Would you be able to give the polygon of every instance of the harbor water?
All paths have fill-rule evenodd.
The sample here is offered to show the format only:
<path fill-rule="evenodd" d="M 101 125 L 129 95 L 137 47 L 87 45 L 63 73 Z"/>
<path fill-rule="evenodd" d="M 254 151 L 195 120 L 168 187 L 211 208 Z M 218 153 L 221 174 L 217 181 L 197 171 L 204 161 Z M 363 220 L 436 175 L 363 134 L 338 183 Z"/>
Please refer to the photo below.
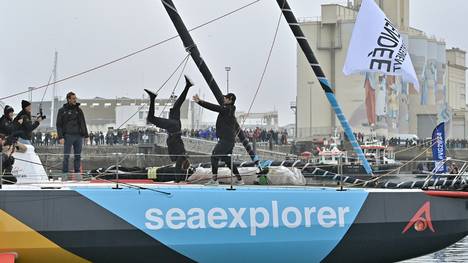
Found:
<path fill-rule="evenodd" d="M 466 238 L 447 248 L 429 255 L 405 261 L 402 263 L 440 263 L 445 262 L 449 263 L 460 262 L 468 262 L 468 238 Z"/>

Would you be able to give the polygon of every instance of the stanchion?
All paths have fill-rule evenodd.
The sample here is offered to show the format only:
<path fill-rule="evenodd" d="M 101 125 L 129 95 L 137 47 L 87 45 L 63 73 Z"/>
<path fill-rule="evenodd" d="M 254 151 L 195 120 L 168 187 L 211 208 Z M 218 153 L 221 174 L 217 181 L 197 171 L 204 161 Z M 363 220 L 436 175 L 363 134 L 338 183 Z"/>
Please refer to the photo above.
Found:
<path fill-rule="evenodd" d="M 236 190 L 233 187 L 233 157 L 232 159 L 233 155 L 234 154 L 229 154 L 228 157 L 229 157 L 231 162 L 230 163 L 230 187 L 226 190 Z"/>
<path fill-rule="evenodd" d="M 344 189 L 343 184 L 344 186 L 343 178 L 344 180 L 342 160 L 342 155 L 340 154 L 338 158 L 338 173 L 340 176 L 340 189 L 337 191 L 346 191 L 346 189 Z"/>
<path fill-rule="evenodd" d="M 116 157 L 116 163 L 115 168 L 116 174 L 115 179 L 116 177 L 116 186 L 112 188 L 115 189 L 123 189 L 119 187 L 119 172 L 118 168 L 119 164 L 119 155 L 120 157 L 121 153 L 114 153 Z"/>

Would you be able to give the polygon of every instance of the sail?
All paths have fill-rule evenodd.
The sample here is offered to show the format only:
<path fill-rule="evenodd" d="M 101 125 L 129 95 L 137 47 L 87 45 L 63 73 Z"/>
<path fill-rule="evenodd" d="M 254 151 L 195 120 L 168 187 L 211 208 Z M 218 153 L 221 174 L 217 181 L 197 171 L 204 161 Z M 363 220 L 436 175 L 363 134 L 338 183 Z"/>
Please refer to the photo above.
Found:
<path fill-rule="evenodd" d="M 445 164 L 446 156 L 445 133 L 445 124 L 446 123 L 442 122 L 435 128 L 432 134 L 432 149 L 433 159 L 435 163 L 435 173 L 447 173 L 447 165 Z"/>

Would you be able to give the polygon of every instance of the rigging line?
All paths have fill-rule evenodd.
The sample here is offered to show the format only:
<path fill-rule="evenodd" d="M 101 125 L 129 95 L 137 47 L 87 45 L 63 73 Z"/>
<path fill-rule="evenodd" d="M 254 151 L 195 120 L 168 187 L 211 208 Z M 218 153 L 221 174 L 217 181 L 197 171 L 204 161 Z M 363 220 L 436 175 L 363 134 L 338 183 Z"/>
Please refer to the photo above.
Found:
<path fill-rule="evenodd" d="M 184 64 L 184 68 L 183 71 L 185 68 L 185 64 L 186 66 L 188 59 L 189 61 L 190 54 L 189 52 L 177 67 L 171 74 L 169 77 L 155 93 L 157 94 L 170 80 L 177 72 L 182 65 Z"/>
<path fill-rule="evenodd" d="M 412 159 L 407 162 L 407 163 L 402 165 L 397 168 L 393 169 L 386 173 L 375 177 L 370 180 L 367 180 L 366 183 L 372 182 L 376 182 L 384 177 L 391 175 L 391 174 L 400 170 L 404 167 L 416 160 L 420 157 L 425 154 L 427 150 L 429 150 L 434 144 L 435 146 L 435 141 L 433 144 L 428 147 L 423 151 Z M 355 184 L 352 185 L 356 186 L 359 186 L 363 184 L 364 183 L 359 183 Z"/>
<path fill-rule="evenodd" d="M 45 89 L 42 97 L 40 103 L 41 106 L 44 99 L 49 86 L 50 86 L 50 81 L 51 83 L 52 77 L 54 72 L 52 71 L 49 77 L 48 82 L 48 83 Z"/>
<path fill-rule="evenodd" d="M 52 165 L 48 165 L 44 164 L 31 161 L 15 157 L 14 156 L 16 162 L 17 161 L 18 161 L 27 163 L 36 165 L 45 167 L 51 169 L 59 168 L 61 165 L 62 164 Z"/>
<path fill-rule="evenodd" d="M 185 71 L 185 69 L 189 60 L 190 56 L 190 54 L 192 53 L 188 52 L 185 63 L 180 73 L 176 83 L 172 91 L 170 99 L 170 101 L 172 104 L 175 98 L 173 96 L 176 89 L 179 83 L 181 78 L 183 75 Z M 167 103 L 166 102 L 163 108 L 163 109 L 159 115 L 159 117 L 161 117 L 164 111 L 167 107 Z"/>
<path fill-rule="evenodd" d="M 190 55 L 190 53 L 185 56 L 185 57 L 181 62 L 171 74 L 159 88 L 156 92 L 156 94 L 164 87 L 177 72 L 182 65 L 184 65 L 184 69 Z M 140 106 L 135 113 L 130 116 L 127 120 L 120 125 L 117 129 L 118 130 L 124 125 L 137 114 L 147 105 L 144 104 Z M 185 66 L 184 64 L 185 61 Z"/>
<path fill-rule="evenodd" d="M 144 187 L 137 185 L 129 183 L 122 182 L 123 179 L 115 180 L 117 179 L 111 180 L 100 178 L 96 180 L 101 180 L 110 183 L 117 183 L 128 187 L 137 190 L 145 190 L 152 191 L 157 193 L 162 194 L 169 196 L 172 196 L 172 193 L 155 189 L 153 188 Z"/>
<path fill-rule="evenodd" d="M 418 147 L 420 148 L 425 146 L 429 144 L 429 142 L 432 142 L 437 139 L 430 139 L 432 140 L 421 143 L 415 145 L 410 147 L 404 148 L 403 149 L 398 151 L 394 151 L 394 154 L 396 154 L 408 151 Z"/>
<path fill-rule="evenodd" d="M 35 87 L 31 91 L 38 90 L 47 87 L 47 86 L 57 84 L 80 76 L 105 67 L 110 65 L 121 61 L 138 54 L 155 47 L 170 41 L 174 39 L 179 37 L 179 35 L 176 35 L 169 38 L 136 51 L 130 53 L 126 55 L 89 69 L 69 76 L 51 83 Z M 222 19 L 226 17 L 242 10 L 262 0 L 256 0 L 238 8 L 218 17 L 212 19 L 188 30 L 191 31 L 196 30 L 207 25 Z M 5 97 L 1 97 L 0 100 L 4 100 L 10 98 L 30 92 L 30 90 L 26 90 L 28 91 L 19 92 Z"/>
<path fill-rule="evenodd" d="M 275 32 L 271 46 L 269 52 L 266 63 L 263 70 L 262 74 L 255 93 L 245 118 L 243 120 L 242 126 L 244 126 L 246 120 L 249 115 L 254 104 L 257 96 L 262 85 L 268 66 L 270 62 L 273 51 L 277 38 L 280 24 L 283 16 L 283 12 L 280 12 L 280 15 L 277 24 Z M 239 127 L 240 130 L 243 127 Z"/>

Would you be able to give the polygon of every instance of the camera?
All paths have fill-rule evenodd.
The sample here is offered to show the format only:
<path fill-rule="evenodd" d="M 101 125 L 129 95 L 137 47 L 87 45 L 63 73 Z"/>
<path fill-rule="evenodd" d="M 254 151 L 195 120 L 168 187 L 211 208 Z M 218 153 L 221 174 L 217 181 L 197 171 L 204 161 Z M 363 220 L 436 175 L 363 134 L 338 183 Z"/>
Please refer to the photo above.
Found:
<path fill-rule="evenodd" d="M 46 115 L 43 114 L 42 106 L 39 110 L 38 116 L 39 115 L 40 116 L 42 120 L 46 119 Z"/>
<path fill-rule="evenodd" d="M 41 111 L 40 114 L 39 112 L 36 116 L 41 118 L 42 120 L 46 119 L 46 115 L 43 115 Z"/>
<path fill-rule="evenodd" d="M 18 140 L 18 137 L 14 136 L 8 136 L 5 141 L 4 145 L 7 146 L 9 146 L 17 144 Z"/>

